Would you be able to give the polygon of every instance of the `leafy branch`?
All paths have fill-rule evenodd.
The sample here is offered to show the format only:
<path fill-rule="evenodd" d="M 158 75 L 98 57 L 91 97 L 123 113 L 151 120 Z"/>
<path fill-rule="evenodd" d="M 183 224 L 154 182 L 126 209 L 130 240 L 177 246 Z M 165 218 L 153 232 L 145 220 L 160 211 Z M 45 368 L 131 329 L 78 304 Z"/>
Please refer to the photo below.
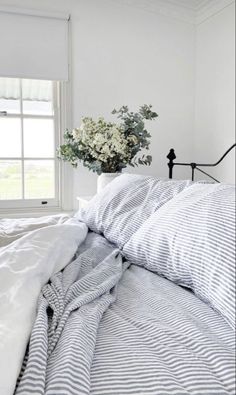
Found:
<path fill-rule="evenodd" d="M 63 160 L 71 163 L 73 167 L 77 167 L 78 162 L 82 162 L 85 167 L 99 174 L 103 172 L 116 172 L 120 171 L 128 165 L 133 166 L 146 165 L 150 165 L 152 161 L 151 155 L 143 154 L 141 157 L 139 154 L 143 149 L 148 150 L 150 145 L 150 140 L 151 136 L 145 127 L 145 121 L 149 121 L 155 119 L 158 115 L 152 109 L 152 105 L 142 105 L 138 112 L 130 112 L 128 106 L 122 106 L 119 110 L 113 109 L 112 114 L 116 115 L 119 120 L 119 124 L 108 123 L 101 117 L 97 122 L 88 117 L 82 119 L 82 125 L 78 128 L 73 129 L 71 132 L 67 130 L 64 136 L 65 143 L 58 148 L 58 157 Z"/>

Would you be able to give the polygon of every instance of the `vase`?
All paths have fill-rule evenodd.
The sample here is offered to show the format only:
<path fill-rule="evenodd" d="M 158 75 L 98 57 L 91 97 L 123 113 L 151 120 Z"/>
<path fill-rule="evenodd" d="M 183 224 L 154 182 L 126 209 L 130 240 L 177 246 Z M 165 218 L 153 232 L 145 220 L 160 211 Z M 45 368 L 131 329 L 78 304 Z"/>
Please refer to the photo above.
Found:
<path fill-rule="evenodd" d="M 109 183 L 114 179 L 120 175 L 121 175 L 121 172 L 117 172 L 113 173 L 102 173 L 102 174 L 98 176 L 97 181 L 97 193 L 98 193 Z"/>

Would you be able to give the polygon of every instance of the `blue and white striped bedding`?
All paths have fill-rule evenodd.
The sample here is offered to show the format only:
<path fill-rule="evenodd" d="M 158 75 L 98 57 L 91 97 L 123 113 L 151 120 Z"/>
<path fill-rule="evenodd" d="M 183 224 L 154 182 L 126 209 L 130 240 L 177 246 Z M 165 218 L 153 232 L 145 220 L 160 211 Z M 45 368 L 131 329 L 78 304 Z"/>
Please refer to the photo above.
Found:
<path fill-rule="evenodd" d="M 189 291 L 140 267 L 123 262 L 118 250 L 108 244 L 103 237 L 90 232 L 85 243 L 79 249 L 77 259 L 62 272 L 53 276 L 49 285 L 45 286 L 39 300 L 38 314 L 31 338 L 28 360 L 16 391 L 16 395 L 42 394 L 53 395 L 67 394 L 74 395 L 136 395 L 140 394 L 151 395 L 222 395 L 235 393 L 234 378 L 234 335 L 232 330 L 222 317 Z"/>
<path fill-rule="evenodd" d="M 124 255 L 134 263 L 139 264 L 181 285 L 188 287 L 193 290 L 195 294 L 219 312 L 234 329 L 235 325 L 235 186 L 220 184 L 196 184 L 191 186 L 165 204 L 148 219 L 130 239 L 124 247 Z"/>
<path fill-rule="evenodd" d="M 227 265 L 232 252 L 231 239 L 231 215 L 224 215 L 232 205 L 227 203 L 230 195 L 228 187 L 194 184 L 187 181 L 173 182 L 138 176 L 124 176 L 122 185 L 122 176 L 115 180 L 83 210 L 75 216 L 87 224 L 90 229 L 107 237 L 90 232 L 84 242 L 78 249 L 76 257 L 63 271 L 55 274 L 41 292 L 38 304 L 38 313 L 31 337 L 29 347 L 16 390 L 16 395 L 70 395 L 139 395 L 216 395 L 235 394 L 234 332 L 227 314 L 231 311 L 224 299 L 225 314 L 219 313 L 220 307 L 200 293 L 201 284 L 196 276 L 200 274 L 202 286 L 211 288 L 218 298 L 224 294 L 225 280 L 231 279 L 230 271 L 217 285 L 217 273 L 221 274 L 220 265 Z M 206 241 L 209 229 L 219 236 L 213 245 L 201 248 Z M 159 270 L 157 260 L 159 256 L 167 260 Z M 201 191 L 204 200 L 195 198 L 194 190 Z M 204 264 L 208 265 L 204 279 L 201 271 Z M 206 188 L 216 192 L 204 195 Z M 181 212 L 182 205 L 192 209 Z M 163 238 L 157 237 L 158 231 L 163 232 Z M 214 205 L 205 195 L 213 197 Z M 204 235 L 198 243 L 199 232 Z M 188 216 L 196 208 L 196 215 Z M 191 252 L 199 258 L 194 260 Z M 231 297 L 229 292 L 229 304 L 231 307 Z M 224 243 L 229 236 L 230 243 Z M 215 219 L 218 226 L 214 230 Z M 220 225 L 224 231 L 221 236 Z M 174 265 L 168 266 L 170 260 Z"/>
<path fill-rule="evenodd" d="M 87 206 L 78 212 L 77 217 L 80 221 L 85 222 L 90 229 L 105 236 L 107 240 L 115 244 L 121 249 L 124 245 L 139 228 L 150 215 L 157 210 L 164 204 L 186 188 L 193 184 L 190 180 L 174 181 L 158 179 L 148 176 L 125 174 L 118 177 L 111 183 L 106 186 L 103 191 L 90 200 Z"/>
<path fill-rule="evenodd" d="M 234 337 L 231 329 L 220 316 L 208 306 L 202 302 L 192 293 L 140 267 L 133 265 L 124 273 L 117 291 L 117 299 L 104 315 L 99 327 L 91 373 L 91 395 L 136 395 L 140 394 L 151 395 L 212 395 L 235 394 L 234 369 Z"/>

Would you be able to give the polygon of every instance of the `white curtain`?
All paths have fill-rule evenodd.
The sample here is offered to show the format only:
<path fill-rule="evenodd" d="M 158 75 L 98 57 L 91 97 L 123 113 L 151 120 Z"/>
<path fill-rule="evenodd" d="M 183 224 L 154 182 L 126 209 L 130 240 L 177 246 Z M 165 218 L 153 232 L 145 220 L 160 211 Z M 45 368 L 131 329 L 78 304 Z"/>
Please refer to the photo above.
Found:
<path fill-rule="evenodd" d="M 63 80 L 68 80 L 68 16 L 49 15 L 47 16 L 25 11 L 18 12 L 4 8 L 0 8 L 0 77 L 7 77 L 31 79 L 52 80 L 62 81 Z M 11 95 L 14 94 L 14 84 L 13 82 Z"/>

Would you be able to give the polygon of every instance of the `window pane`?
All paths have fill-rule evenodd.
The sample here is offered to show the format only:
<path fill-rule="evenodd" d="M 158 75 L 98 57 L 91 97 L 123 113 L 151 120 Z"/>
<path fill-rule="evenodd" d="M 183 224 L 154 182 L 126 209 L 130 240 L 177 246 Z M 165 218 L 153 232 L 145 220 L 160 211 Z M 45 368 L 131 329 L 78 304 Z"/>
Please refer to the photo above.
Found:
<path fill-rule="evenodd" d="M 17 199 L 21 199 L 22 197 L 22 184 L 21 165 L 21 161 L 13 161 L 1 160 L 0 163 L 0 199 L 2 200 Z"/>
<path fill-rule="evenodd" d="M 46 157 L 53 158 L 55 153 L 54 142 L 54 124 L 53 120 L 41 119 L 24 119 L 24 153 L 25 157 Z"/>
<path fill-rule="evenodd" d="M 54 175 L 55 171 L 54 166 L 54 160 L 37 160 L 33 161 L 29 160 L 25 160 L 24 163 L 25 185 L 25 199 L 42 198 L 55 198 L 55 188 Z"/>
<path fill-rule="evenodd" d="M 0 78 L 0 111 L 6 111 L 11 114 L 12 113 L 14 113 L 19 114 L 20 112 L 20 88 L 19 81 L 18 79 L 8 78 Z"/>
<path fill-rule="evenodd" d="M 21 124 L 20 119 L 13 119 L 0 117 L 0 157 L 17 157 L 21 156 Z"/>
<path fill-rule="evenodd" d="M 22 87 L 23 109 L 23 114 L 46 115 L 53 115 L 53 105 L 52 101 L 53 95 L 52 96 L 53 89 L 53 85 L 51 81 L 29 80 L 22 80 Z"/>

